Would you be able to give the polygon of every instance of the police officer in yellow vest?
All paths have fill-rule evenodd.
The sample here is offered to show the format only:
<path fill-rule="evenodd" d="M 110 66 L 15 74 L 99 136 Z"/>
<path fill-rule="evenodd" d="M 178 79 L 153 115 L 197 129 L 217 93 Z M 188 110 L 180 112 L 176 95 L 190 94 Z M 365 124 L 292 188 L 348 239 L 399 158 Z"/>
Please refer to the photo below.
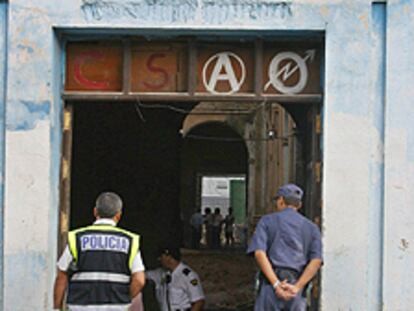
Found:
<path fill-rule="evenodd" d="M 122 209 L 122 200 L 118 195 L 112 192 L 105 192 L 98 196 L 94 210 L 95 221 L 93 225 L 69 232 L 68 239 L 68 244 L 57 264 L 58 270 L 54 288 L 54 308 L 58 309 L 62 307 L 65 292 L 68 286 L 67 302 L 70 311 L 97 311 L 101 310 L 110 311 L 126 311 L 130 305 L 131 299 L 139 293 L 145 284 L 145 270 L 139 249 L 139 236 L 130 232 L 116 227 L 121 217 Z"/>

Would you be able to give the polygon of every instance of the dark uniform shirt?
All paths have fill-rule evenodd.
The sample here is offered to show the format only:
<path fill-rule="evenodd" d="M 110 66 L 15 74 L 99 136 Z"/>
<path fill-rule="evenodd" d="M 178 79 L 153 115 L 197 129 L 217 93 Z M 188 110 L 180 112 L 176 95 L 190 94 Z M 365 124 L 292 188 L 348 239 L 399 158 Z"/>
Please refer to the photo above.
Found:
<path fill-rule="evenodd" d="M 273 267 L 280 267 L 293 269 L 300 273 L 309 261 L 316 258 L 322 259 L 322 248 L 320 231 L 317 226 L 292 208 L 287 208 L 281 211 L 273 213 L 262 217 L 259 222 L 247 251 L 249 253 L 253 253 L 257 250 L 263 250 L 267 255 Z"/>
<path fill-rule="evenodd" d="M 251 242 L 246 253 L 252 254 L 257 250 L 261 250 L 265 252 L 272 266 L 276 270 L 282 268 L 294 270 L 300 275 L 310 260 L 315 259 L 322 259 L 322 248 L 320 231 L 317 226 L 292 208 L 286 208 L 284 210 L 267 215 L 261 218 L 257 226 Z M 293 299 L 287 302 L 276 297 L 272 284 L 265 281 L 261 285 L 255 304 L 255 311 L 300 310 L 306 310 L 306 301 L 300 293 Z M 295 278 L 290 281 L 294 282 Z"/>

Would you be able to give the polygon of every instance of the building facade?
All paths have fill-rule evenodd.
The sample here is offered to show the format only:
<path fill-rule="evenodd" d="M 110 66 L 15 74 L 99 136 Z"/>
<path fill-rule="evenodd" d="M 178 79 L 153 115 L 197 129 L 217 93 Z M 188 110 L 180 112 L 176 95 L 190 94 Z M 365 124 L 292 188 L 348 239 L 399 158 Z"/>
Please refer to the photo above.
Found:
<path fill-rule="evenodd" d="M 227 122 L 234 126 L 237 135 L 246 141 L 248 182 L 248 215 L 253 226 L 255 217 L 268 211 L 272 188 L 269 183 L 269 152 L 259 141 L 275 134 L 268 131 L 268 102 L 278 103 L 304 123 L 309 118 L 301 107 L 311 103 L 315 108 L 304 136 L 309 134 L 301 154 L 314 150 L 315 158 L 302 158 L 291 171 L 302 171 L 300 181 L 308 191 L 311 218 L 321 224 L 324 246 L 324 264 L 321 274 L 319 306 L 321 310 L 412 310 L 414 306 L 414 256 L 413 252 L 414 216 L 410 209 L 414 202 L 414 107 L 411 103 L 414 78 L 412 51 L 414 47 L 414 2 L 405 0 L 373 1 L 296 0 L 288 1 L 264 0 L 78 0 L 54 1 L 0 0 L 0 171 L 1 175 L 0 252 L 1 310 L 52 310 L 52 291 L 58 251 L 64 240 L 61 236 L 71 227 L 70 206 L 75 198 L 69 196 L 70 171 L 78 181 L 87 178 L 88 170 L 81 176 L 70 164 L 71 159 L 81 168 L 85 158 L 72 159 L 69 141 L 72 136 L 80 140 L 88 132 L 77 133 L 76 129 L 82 127 L 80 119 L 72 120 L 71 107 L 84 116 L 81 105 L 102 104 L 127 101 L 138 102 L 141 108 L 130 110 L 149 123 L 152 117 L 149 113 L 141 115 L 144 105 L 157 101 L 182 109 L 180 102 L 191 104 L 190 110 L 199 102 L 232 101 L 246 105 L 236 118 L 218 118 L 213 109 L 223 112 L 223 106 L 208 109 L 209 121 Z M 223 71 L 206 70 L 206 76 L 215 74 L 216 84 L 204 83 L 204 89 L 199 90 L 196 78 L 187 70 L 177 89 L 160 94 L 147 91 L 137 97 L 130 65 L 133 61 L 127 49 L 143 38 L 147 45 L 161 39 L 169 44 L 219 45 L 227 54 L 212 55 L 211 62 L 221 62 Z M 125 56 L 120 66 L 127 74 L 119 77 L 120 89 L 104 91 L 106 83 L 87 68 L 87 58 L 97 58 L 95 68 L 105 67 L 105 60 L 82 49 L 91 42 L 103 42 L 106 51 L 114 41 L 121 46 L 117 53 Z M 296 84 L 280 89 L 282 80 L 302 68 L 309 70 L 311 56 L 294 50 L 299 47 L 305 51 L 315 45 L 319 59 L 316 92 L 298 87 L 303 76 L 299 76 Z M 274 70 L 258 69 L 263 62 L 259 52 L 275 45 L 283 47 L 281 53 L 288 52 L 292 63 L 284 63 L 275 56 Z M 250 68 L 255 72 L 245 90 L 240 78 L 245 70 L 233 68 L 247 59 L 229 51 L 236 42 L 240 49 L 251 46 Z M 177 177 L 178 164 L 172 168 L 165 163 L 154 184 L 167 188 L 174 188 L 174 181 L 165 183 L 164 171 Z M 145 137 L 153 137 L 147 148 L 170 143 L 176 136 L 157 135 L 152 127 Z M 261 87 L 268 79 L 278 92 L 267 94 Z M 263 103 L 262 110 L 251 119 L 243 114 Z M 85 63 L 70 65 L 70 55 L 83 55 Z M 239 174 L 241 165 L 229 160 L 230 174 Z M 169 117 L 156 115 L 154 120 L 167 129 Z M 147 63 L 147 67 L 162 77 L 164 73 L 158 65 Z M 214 88 L 220 79 L 229 82 L 227 91 Z M 159 196 L 148 186 L 144 200 Z M 189 62 L 196 66 L 198 57 L 189 51 Z M 142 167 L 151 167 L 151 155 L 144 155 L 145 162 Z M 171 128 L 185 124 L 185 118 L 177 118 Z M 178 205 L 171 213 L 173 221 L 180 212 Z M 76 83 L 89 85 L 89 89 L 76 89 Z M 78 46 L 78 54 L 69 49 L 72 43 Z M 237 146 L 227 152 L 238 154 Z M 139 218 L 145 212 L 128 215 Z M 79 198 L 88 191 L 78 190 Z M 97 117 L 99 110 L 90 112 Z M 174 154 L 179 159 L 179 149 Z"/>

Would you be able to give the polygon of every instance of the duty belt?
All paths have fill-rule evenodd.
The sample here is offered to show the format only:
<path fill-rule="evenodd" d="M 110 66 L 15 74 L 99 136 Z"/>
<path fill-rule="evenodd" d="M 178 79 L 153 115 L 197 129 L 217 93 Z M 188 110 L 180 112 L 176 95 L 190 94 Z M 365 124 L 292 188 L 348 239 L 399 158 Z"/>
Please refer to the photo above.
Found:
<path fill-rule="evenodd" d="M 294 284 L 298 279 L 300 277 L 300 273 L 297 271 L 293 269 L 289 268 L 285 268 L 273 267 L 273 269 L 277 277 L 281 282 L 285 280 L 290 284 Z M 260 276 L 259 277 L 261 281 L 266 283 L 269 284 L 269 283 L 266 277 L 264 276 L 262 272 L 260 272 Z M 303 290 L 302 291 L 302 295 L 304 298 L 306 294 L 306 290 L 309 284 L 310 283 L 306 284 Z"/>
<path fill-rule="evenodd" d="M 287 282 L 291 284 L 295 283 L 299 276 L 299 274 L 296 270 L 288 268 L 274 268 L 274 271 L 278 279 L 281 281 L 287 280 Z"/>
<path fill-rule="evenodd" d="M 277 277 L 281 282 L 285 280 L 289 283 L 291 284 L 295 283 L 299 276 L 299 274 L 296 270 L 288 268 L 273 268 L 274 271 Z M 263 282 L 267 284 L 270 284 L 267 279 L 262 272 L 259 272 L 259 281 Z"/>

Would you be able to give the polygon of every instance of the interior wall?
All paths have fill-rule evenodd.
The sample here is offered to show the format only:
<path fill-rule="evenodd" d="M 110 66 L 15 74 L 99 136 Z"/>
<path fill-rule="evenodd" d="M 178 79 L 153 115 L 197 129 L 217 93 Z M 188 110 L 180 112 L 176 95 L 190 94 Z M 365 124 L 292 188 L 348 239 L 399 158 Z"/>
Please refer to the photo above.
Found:
<path fill-rule="evenodd" d="M 277 189 L 282 183 L 291 182 L 298 184 L 304 191 L 304 207 L 299 211 L 312 220 L 316 217 L 320 217 L 321 201 L 320 186 L 320 180 L 316 182 L 315 175 L 315 162 L 321 161 L 322 150 L 320 148 L 320 133 L 315 133 L 315 115 L 320 113 L 320 105 L 281 104 L 282 109 L 292 120 L 295 124 L 295 127 L 289 130 L 283 130 L 282 127 L 280 136 L 287 136 L 294 135 L 295 139 L 291 156 L 293 157 L 294 173 L 290 176 L 288 180 L 283 181 L 282 175 L 280 179 L 280 185 L 276 182 L 271 183 L 271 178 L 268 176 L 268 185 L 269 189 L 268 193 L 269 199 L 272 197 Z M 288 162 L 283 163 L 283 159 L 273 159 L 269 153 L 267 163 L 269 176 L 278 174 L 271 169 L 275 169 L 268 163 L 275 161 L 274 165 L 281 165 L 288 169 L 290 165 Z M 269 202 L 268 212 L 273 209 L 273 205 Z"/>

